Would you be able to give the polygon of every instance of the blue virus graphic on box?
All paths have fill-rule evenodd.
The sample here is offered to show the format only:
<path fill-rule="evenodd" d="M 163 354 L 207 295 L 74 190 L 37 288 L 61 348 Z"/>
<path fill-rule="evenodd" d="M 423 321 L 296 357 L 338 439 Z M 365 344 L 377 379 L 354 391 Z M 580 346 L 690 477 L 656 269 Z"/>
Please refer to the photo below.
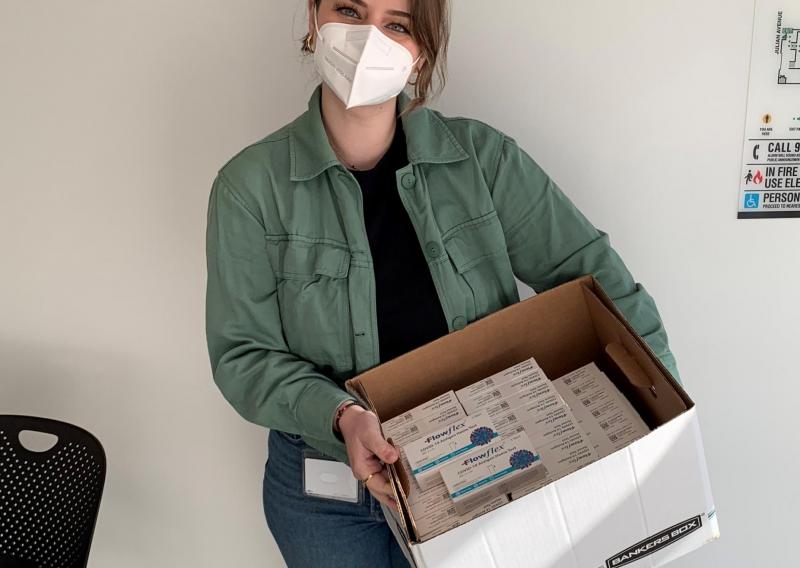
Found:
<path fill-rule="evenodd" d="M 481 426 L 477 428 L 471 433 L 470 438 L 471 443 L 478 446 L 487 444 L 491 441 L 495 434 L 491 428 Z"/>
<path fill-rule="evenodd" d="M 523 469 L 530 466 L 539 459 L 539 456 L 528 450 L 518 450 L 512 454 L 509 460 L 511 467 L 515 469 Z"/>

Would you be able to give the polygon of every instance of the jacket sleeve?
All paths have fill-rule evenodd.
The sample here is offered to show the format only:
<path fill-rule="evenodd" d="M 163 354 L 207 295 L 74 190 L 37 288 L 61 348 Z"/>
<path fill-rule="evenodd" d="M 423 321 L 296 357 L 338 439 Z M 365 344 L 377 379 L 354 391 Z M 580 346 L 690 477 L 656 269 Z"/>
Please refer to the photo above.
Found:
<path fill-rule="evenodd" d="M 496 172 L 492 188 L 492 197 L 502 225 L 515 275 L 536 291 L 540 292 L 586 274 L 593 274 L 635 330 L 648 344 L 677 381 L 681 382 L 674 357 L 668 345 L 668 338 L 654 300 L 642 284 L 636 282 L 621 258 L 611 245 L 608 234 L 594 227 L 533 159 L 509 135 L 504 135 Z"/>
<path fill-rule="evenodd" d="M 339 457 L 346 454 L 343 443 L 333 433 L 332 422 L 336 408 L 340 403 L 353 397 L 316 369 L 312 363 L 289 352 L 283 334 L 277 299 L 277 282 L 265 251 L 264 228 L 262 222 L 220 172 L 213 181 L 208 204 L 206 239 L 207 273 L 206 306 L 206 336 L 214 381 L 226 399 L 243 418 L 258 425 L 301 435 L 324 442 L 326 448 L 335 448 Z"/>

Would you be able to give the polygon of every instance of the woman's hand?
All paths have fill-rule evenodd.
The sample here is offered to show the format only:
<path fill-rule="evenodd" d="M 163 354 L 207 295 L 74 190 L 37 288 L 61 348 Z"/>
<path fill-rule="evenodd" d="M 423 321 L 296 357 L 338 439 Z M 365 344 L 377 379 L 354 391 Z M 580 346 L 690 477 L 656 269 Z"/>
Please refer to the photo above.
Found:
<path fill-rule="evenodd" d="M 350 405 L 343 413 L 339 420 L 339 429 L 346 444 L 350 466 L 354 476 L 360 480 L 365 480 L 370 474 L 374 474 L 366 485 L 371 494 L 382 503 L 398 512 L 398 506 L 394 499 L 388 477 L 388 473 L 381 462 L 392 463 L 398 459 L 399 455 L 397 450 L 383 438 L 378 419 L 374 413 L 357 405 Z"/>

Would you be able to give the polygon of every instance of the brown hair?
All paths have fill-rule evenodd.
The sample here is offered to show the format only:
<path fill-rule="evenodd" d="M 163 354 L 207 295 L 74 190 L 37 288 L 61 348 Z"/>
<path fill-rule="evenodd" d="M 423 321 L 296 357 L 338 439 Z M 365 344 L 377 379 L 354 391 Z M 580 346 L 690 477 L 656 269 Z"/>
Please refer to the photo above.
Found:
<path fill-rule="evenodd" d="M 402 114 L 407 114 L 441 92 L 446 82 L 446 66 L 447 50 L 450 33 L 450 11 L 449 0 L 410 0 L 410 10 L 412 22 L 411 35 L 420 48 L 423 61 L 415 82 L 411 83 L 414 87 L 414 96 L 405 110 Z M 314 53 L 309 47 L 312 35 L 306 34 L 301 41 L 302 45 L 301 53 Z M 436 71 L 438 79 L 437 88 L 433 88 L 433 79 Z M 317 11 L 321 0 L 313 0 Z"/>

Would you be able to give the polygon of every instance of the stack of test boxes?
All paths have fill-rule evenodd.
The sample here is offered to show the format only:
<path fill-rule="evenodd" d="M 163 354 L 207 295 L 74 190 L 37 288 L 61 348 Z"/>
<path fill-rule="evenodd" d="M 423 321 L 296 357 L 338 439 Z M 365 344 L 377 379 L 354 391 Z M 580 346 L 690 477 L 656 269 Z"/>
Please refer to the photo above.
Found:
<path fill-rule="evenodd" d="M 451 391 L 382 424 L 384 435 L 399 447 L 402 467 L 412 474 L 408 500 L 418 535 L 425 540 L 452 528 L 575 471 L 647 434 L 649 430 L 627 400 L 593 362 L 554 381 L 550 380 L 532 357 L 513 366 L 457 391 Z"/>
<path fill-rule="evenodd" d="M 650 431 L 628 399 L 615 387 L 606 374 L 601 371 L 595 363 L 589 363 L 553 381 L 555 388 L 571 408 L 579 423 L 591 440 L 599 458 L 607 456 L 644 436 Z"/>
<path fill-rule="evenodd" d="M 431 538 L 508 502 L 508 496 L 487 495 L 485 500 L 475 503 L 474 508 L 463 514 L 456 511 L 443 480 L 431 478 L 423 489 L 411 476 L 411 485 L 407 499 L 413 514 L 416 531 L 425 538 Z M 384 436 L 399 447 L 400 461 L 406 471 L 411 472 L 405 449 L 406 444 L 452 424 L 461 422 L 467 416 L 452 390 L 381 424 Z"/>

